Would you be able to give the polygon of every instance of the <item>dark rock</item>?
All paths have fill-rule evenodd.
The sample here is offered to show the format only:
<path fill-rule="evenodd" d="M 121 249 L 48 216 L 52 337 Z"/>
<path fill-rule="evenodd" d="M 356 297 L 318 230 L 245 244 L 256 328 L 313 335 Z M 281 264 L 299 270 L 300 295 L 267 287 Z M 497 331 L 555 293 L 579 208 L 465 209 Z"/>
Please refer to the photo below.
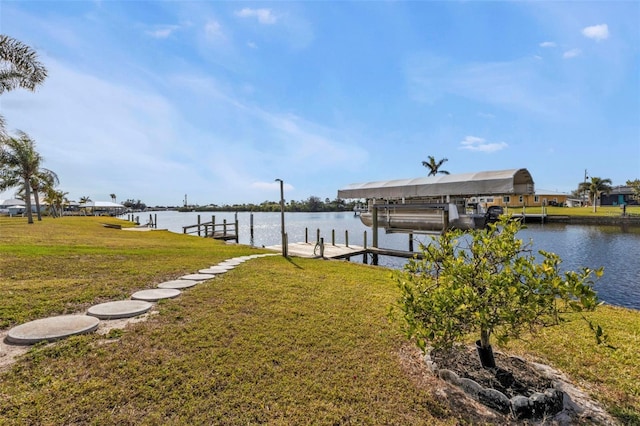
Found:
<path fill-rule="evenodd" d="M 529 397 L 530 403 L 532 407 L 532 417 L 537 418 L 542 418 L 547 411 L 547 398 L 544 394 L 539 392 L 536 392 Z"/>
<path fill-rule="evenodd" d="M 544 393 L 547 398 L 547 410 L 548 408 L 547 414 L 554 414 L 558 413 L 563 410 L 564 406 L 563 402 L 564 400 L 564 393 L 558 390 L 549 388 L 550 389 L 546 389 Z"/>
<path fill-rule="evenodd" d="M 479 392 L 484 389 L 480 384 L 471 379 L 465 378 L 460 378 L 458 382 L 458 386 L 459 386 L 468 394 L 473 397 L 477 399 Z"/>
<path fill-rule="evenodd" d="M 489 407 L 494 409 L 504 414 L 509 414 L 511 411 L 511 404 L 509 399 L 503 393 L 496 390 L 488 388 L 483 388 L 478 394 L 478 400 Z"/>
<path fill-rule="evenodd" d="M 531 402 L 529 398 L 521 395 L 517 395 L 510 400 L 513 414 L 516 419 L 528 419 L 532 417 L 532 407 Z"/>
<path fill-rule="evenodd" d="M 455 385 L 457 385 L 459 381 L 459 376 L 454 372 L 450 370 L 446 369 L 442 369 L 438 371 L 438 375 L 441 379 L 446 381 Z"/>

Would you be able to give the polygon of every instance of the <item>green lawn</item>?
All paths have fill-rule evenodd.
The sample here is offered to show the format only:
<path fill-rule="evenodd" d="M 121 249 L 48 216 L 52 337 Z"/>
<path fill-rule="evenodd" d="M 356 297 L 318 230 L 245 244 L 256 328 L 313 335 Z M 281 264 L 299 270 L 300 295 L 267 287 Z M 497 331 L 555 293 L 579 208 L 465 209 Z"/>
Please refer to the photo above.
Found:
<path fill-rule="evenodd" d="M 186 291 L 179 298 L 159 303 L 159 315 L 107 336 L 91 335 L 74 337 L 50 346 L 36 346 L 0 376 L 0 424 L 460 424 L 471 420 L 465 412 L 453 410 L 432 388 L 421 386 L 402 364 L 399 356 L 406 344 L 397 323 L 389 320 L 388 311 L 399 294 L 388 269 L 338 262 L 272 257 L 252 260 L 225 274 Z M 26 219 L 0 218 L 0 282 L 3 298 L 0 308 L 1 330 L 29 320 L 62 313 L 80 312 L 95 303 L 128 298 L 132 292 L 212 265 L 227 258 L 261 252 L 246 246 L 228 245 L 208 239 L 172 234 L 164 231 L 130 232 L 104 228 L 99 223 L 116 219 L 73 217 L 26 224 Z M 638 342 L 640 334 L 640 312 L 604 307 L 598 320 L 605 326 L 617 351 L 593 346 L 588 334 L 571 321 L 567 328 L 546 330 L 537 340 L 512 346 L 511 350 L 539 358 L 561 368 L 627 423 L 640 422 L 640 384 Z"/>

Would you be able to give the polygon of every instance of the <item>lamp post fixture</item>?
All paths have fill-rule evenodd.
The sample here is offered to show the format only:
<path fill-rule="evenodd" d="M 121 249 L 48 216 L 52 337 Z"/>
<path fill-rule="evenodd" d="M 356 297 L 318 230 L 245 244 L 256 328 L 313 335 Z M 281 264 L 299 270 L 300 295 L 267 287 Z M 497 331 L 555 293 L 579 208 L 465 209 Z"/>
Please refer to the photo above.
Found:
<path fill-rule="evenodd" d="M 275 179 L 275 181 L 280 183 L 280 196 L 281 218 L 281 230 L 282 252 L 282 256 L 287 257 L 287 248 L 285 231 L 284 208 L 284 198 L 283 183 L 284 183 L 282 179 Z"/>

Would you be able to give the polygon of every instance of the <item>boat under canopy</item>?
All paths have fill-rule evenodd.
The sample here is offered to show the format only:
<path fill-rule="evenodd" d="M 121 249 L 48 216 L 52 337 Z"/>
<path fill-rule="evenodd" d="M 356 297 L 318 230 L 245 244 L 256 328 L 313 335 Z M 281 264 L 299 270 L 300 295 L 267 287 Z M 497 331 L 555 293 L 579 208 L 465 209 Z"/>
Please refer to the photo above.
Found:
<path fill-rule="evenodd" d="M 360 218 L 365 225 L 385 228 L 387 232 L 441 232 L 448 228 L 471 229 L 484 227 L 488 221 L 495 220 L 494 216 L 482 210 L 482 206 L 469 204 L 468 199 L 472 197 L 485 196 L 522 195 L 534 193 L 534 183 L 530 173 L 525 169 L 510 169 L 506 170 L 446 175 L 352 184 L 338 191 L 338 198 L 349 199 L 368 199 L 368 211 L 361 213 Z M 373 212 L 377 212 L 375 222 L 373 216 Z"/>

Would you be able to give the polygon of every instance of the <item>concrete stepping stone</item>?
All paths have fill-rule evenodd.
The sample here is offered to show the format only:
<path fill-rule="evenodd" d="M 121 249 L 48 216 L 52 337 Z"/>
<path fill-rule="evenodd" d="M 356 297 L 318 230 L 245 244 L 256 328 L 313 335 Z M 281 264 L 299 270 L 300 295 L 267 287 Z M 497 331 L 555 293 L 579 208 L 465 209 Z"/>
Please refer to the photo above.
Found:
<path fill-rule="evenodd" d="M 237 265 L 230 265 L 221 263 L 219 264 L 214 266 L 214 267 L 219 268 L 224 268 L 226 272 L 227 271 L 234 270 Z"/>
<path fill-rule="evenodd" d="M 218 265 L 222 265 L 237 266 L 243 263 L 243 261 L 235 259 L 230 259 L 219 263 Z"/>
<path fill-rule="evenodd" d="M 141 300 L 151 302 L 155 302 L 162 299 L 174 298 L 180 295 L 182 291 L 175 289 L 150 289 L 146 290 L 142 290 L 135 293 L 130 298 L 136 300 Z"/>
<path fill-rule="evenodd" d="M 206 269 L 201 269 L 197 272 L 199 272 L 202 274 L 211 274 L 218 275 L 223 274 L 229 270 L 230 269 L 224 268 L 226 267 L 218 266 L 217 265 Z"/>
<path fill-rule="evenodd" d="M 161 283 L 157 285 L 158 288 L 165 289 L 183 289 L 192 287 L 198 284 L 199 281 L 182 279 L 173 280 Z"/>
<path fill-rule="evenodd" d="M 93 316 L 105 320 L 117 319 L 134 317 L 145 313 L 149 311 L 153 305 L 148 302 L 140 300 L 123 300 L 119 301 L 107 302 L 90 307 L 87 312 L 87 315 Z"/>
<path fill-rule="evenodd" d="M 100 320 L 96 317 L 85 315 L 61 315 L 63 316 L 50 317 L 32 321 L 15 327 L 9 331 L 6 337 L 6 342 L 15 344 L 26 345 L 31 345 L 43 341 L 56 341 L 74 335 L 92 332 L 96 330 L 99 324 Z"/>
<path fill-rule="evenodd" d="M 215 275 L 211 274 L 198 273 L 196 274 L 191 274 L 185 275 L 179 278 L 179 279 L 183 280 L 202 281 L 211 279 L 215 278 Z"/>

